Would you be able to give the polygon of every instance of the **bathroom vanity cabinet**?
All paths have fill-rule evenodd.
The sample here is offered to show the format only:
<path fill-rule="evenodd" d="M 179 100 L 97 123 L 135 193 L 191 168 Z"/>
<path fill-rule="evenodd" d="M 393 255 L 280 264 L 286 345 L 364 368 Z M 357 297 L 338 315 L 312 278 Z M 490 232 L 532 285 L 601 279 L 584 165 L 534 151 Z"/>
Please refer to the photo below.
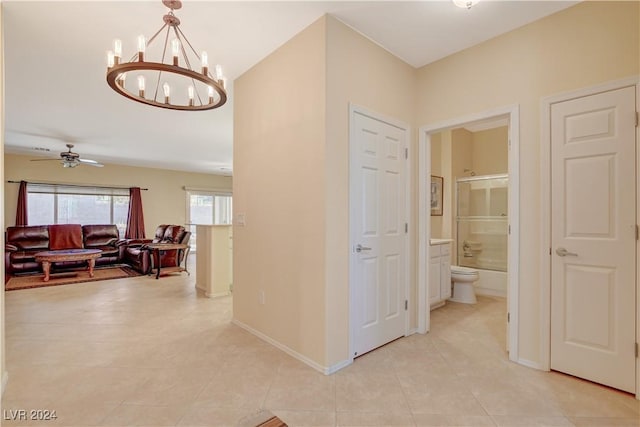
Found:
<path fill-rule="evenodd" d="M 431 239 L 430 243 L 429 260 L 429 279 L 428 277 L 429 302 L 431 310 L 439 307 L 445 304 L 446 299 L 451 298 L 451 260 L 450 256 L 451 239 Z"/>

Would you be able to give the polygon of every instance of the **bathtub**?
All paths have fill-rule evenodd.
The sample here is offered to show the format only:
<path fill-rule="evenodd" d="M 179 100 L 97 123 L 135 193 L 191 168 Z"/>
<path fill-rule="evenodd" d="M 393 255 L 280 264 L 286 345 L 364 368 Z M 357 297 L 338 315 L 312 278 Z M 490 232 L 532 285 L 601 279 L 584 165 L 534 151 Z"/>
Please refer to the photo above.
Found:
<path fill-rule="evenodd" d="M 507 298 L 507 292 L 508 276 L 507 272 L 479 269 L 475 267 L 479 273 L 479 279 L 475 284 L 475 292 L 479 295 L 483 295 L 503 297 Z"/>

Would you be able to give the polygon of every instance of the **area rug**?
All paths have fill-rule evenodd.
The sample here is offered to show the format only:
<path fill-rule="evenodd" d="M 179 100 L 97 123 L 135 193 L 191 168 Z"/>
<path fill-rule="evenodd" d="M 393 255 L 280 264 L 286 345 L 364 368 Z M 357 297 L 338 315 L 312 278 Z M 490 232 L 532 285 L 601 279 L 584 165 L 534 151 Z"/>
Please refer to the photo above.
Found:
<path fill-rule="evenodd" d="M 48 282 L 43 281 L 44 274 L 40 274 L 21 276 L 17 276 L 11 277 L 5 285 L 5 291 L 24 289 L 54 286 L 114 279 L 138 276 L 141 274 L 128 267 L 112 267 L 108 268 L 94 269 L 94 277 L 90 278 L 86 269 L 72 272 L 71 278 L 68 273 L 62 273 L 60 277 L 56 277 L 56 274 L 52 274 Z"/>

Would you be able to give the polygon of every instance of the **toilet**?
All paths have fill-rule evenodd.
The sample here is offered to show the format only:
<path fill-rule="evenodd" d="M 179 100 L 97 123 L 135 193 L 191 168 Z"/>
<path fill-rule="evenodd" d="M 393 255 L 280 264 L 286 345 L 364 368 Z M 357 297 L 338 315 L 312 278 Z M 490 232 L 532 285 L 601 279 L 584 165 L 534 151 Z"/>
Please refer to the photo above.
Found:
<path fill-rule="evenodd" d="M 451 279 L 453 288 L 452 297 L 448 300 L 455 302 L 471 304 L 475 304 L 477 301 L 474 288 L 474 284 L 479 278 L 479 272 L 474 269 L 466 267 L 451 265 Z"/>

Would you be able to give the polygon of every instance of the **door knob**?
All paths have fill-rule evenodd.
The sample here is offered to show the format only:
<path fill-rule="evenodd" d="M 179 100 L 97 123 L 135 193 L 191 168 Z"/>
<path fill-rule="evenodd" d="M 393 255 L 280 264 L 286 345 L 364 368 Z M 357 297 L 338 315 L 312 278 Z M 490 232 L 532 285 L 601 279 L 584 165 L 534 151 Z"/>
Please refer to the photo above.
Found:
<path fill-rule="evenodd" d="M 556 253 L 557 255 L 562 257 L 569 256 L 578 256 L 578 254 L 567 251 L 565 248 L 560 247 L 556 249 Z"/>
<path fill-rule="evenodd" d="M 355 249 L 357 253 L 362 253 L 360 252 L 365 251 L 372 250 L 370 249 L 372 248 L 363 246 L 360 244 L 358 244 Z"/>

